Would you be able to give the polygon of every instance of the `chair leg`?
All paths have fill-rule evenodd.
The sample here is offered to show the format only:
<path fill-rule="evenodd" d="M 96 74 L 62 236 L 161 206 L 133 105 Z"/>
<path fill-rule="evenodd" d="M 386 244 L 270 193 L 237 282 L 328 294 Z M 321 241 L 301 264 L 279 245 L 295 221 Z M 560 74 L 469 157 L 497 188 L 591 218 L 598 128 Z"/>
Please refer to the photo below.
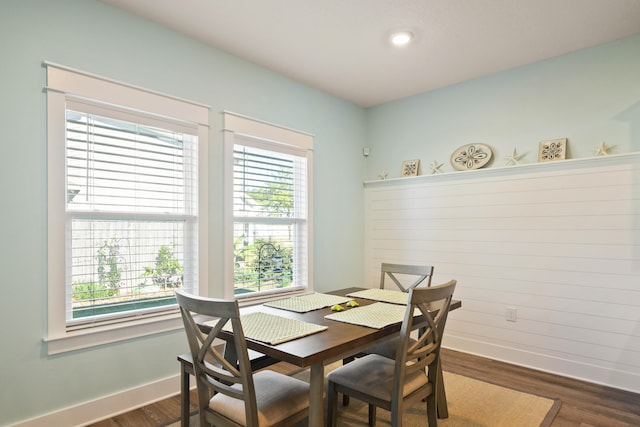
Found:
<path fill-rule="evenodd" d="M 203 411 L 200 411 L 199 417 L 200 423 L 201 426 L 205 426 L 206 427 L 210 426 L 210 422 L 209 424 L 208 421 L 207 421 Z"/>
<path fill-rule="evenodd" d="M 327 389 L 327 402 L 328 406 L 327 415 L 327 419 L 329 427 L 335 427 L 337 424 L 337 409 L 338 393 L 335 388 L 335 384 L 329 381 Z"/>
<path fill-rule="evenodd" d="M 437 427 L 438 421 L 438 411 L 436 399 L 436 393 L 434 390 L 426 399 L 427 406 L 427 410 L 428 426 L 431 427 Z"/>
<path fill-rule="evenodd" d="M 343 395 L 343 406 L 348 406 L 350 401 L 350 396 L 346 395 Z M 344 365 L 351 362 L 355 360 L 355 357 L 351 356 L 350 357 L 344 358 L 343 361 L 343 365 Z"/>
<path fill-rule="evenodd" d="M 343 406 L 348 406 L 350 401 L 350 397 L 347 395 L 343 395 Z"/>
<path fill-rule="evenodd" d="M 437 370 L 436 391 L 435 389 L 438 417 L 438 418 L 443 419 L 448 418 L 448 407 L 443 376 L 441 364 L 439 360 L 436 368 Z"/>

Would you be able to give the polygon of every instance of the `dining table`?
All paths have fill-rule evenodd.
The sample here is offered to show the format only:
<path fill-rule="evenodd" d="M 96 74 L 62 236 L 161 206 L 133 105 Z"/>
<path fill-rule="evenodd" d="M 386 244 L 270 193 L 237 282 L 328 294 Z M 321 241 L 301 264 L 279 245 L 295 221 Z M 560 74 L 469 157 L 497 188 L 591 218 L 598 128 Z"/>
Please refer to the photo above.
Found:
<path fill-rule="evenodd" d="M 330 306 L 300 311 L 295 307 L 291 307 L 290 301 L 303 301 L 284 297 L 281 301 L 241 307 L 240 312 L 246 339 L 247 348 L 274 360 L 286 362 L 301 368 L 309 368 L 310 372 L 309 421 L 308 425 L 314 427 L 323 427 L 325 423 L 325 367 L 330 364 L 357 354 L 370 347 L 391 338 L 399 333 L 402 322 L 401 316 L 385 326 L 372 327 L 330 319 L 335 313 Z M 254 339 L 247 333 L 243 319 L 257 315 L 297 320 L 315 327 L 317 331 L 280 342 L 265 342 L 266 340 Z M 354 310 L 381 302 L 351 295 L 368 290 L 360 287 L 349 287 L 318 295 L 342 297 L 335 301 L 344 301 L 340 305 L 347 310 Z M 440 365 L 438 367 L 440 380 L 437 388 L 438 418 L 444 418 L 448 416 L 446 397 Z M 226 345 L 227 358 L 232 361 L 235 357 L 232 346 Z M 461 300 L 453 300 L 449 310 L 455 310 L 462 306 Z M 232 331 L 223 332 L 219 337 L 226 340 L 232 339 Z M 352 300 L 357 302 L 358 307 L 350 308 L 345 303 Z M 206 322 L 200 326 L 206 329 Z"/>

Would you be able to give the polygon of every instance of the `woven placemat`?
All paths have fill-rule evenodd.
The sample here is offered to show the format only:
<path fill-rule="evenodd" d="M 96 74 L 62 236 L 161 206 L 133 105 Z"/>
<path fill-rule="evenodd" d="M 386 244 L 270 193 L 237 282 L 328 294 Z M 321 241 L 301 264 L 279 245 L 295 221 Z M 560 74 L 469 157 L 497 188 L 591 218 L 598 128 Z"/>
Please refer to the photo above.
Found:
<path fill-rule="evenodd" d="M 313 293 L 311 294 L 293 297 L 286 299 L 273 301 L 263 304 L 266 306 L 296 312 L 302 313 L 324 308 L 349 301 L 351 298 L 343 296 L 339 296 L 319 293 Z"/>
<path fill-rule="evenodd" d="M 255 312 L 240 316 L 244 337 L 274 345 L 275 345 L 320 332 L 329 328 L 327 327 L 297 320 L 260 312 Z M 228 322 L 223 328 L 224 331 L 232 332 L 231 324 Z"/>
<path fill-rule="evenodd" d="M 360 307 L 353 308 L 340 312 L 333 313 L 325 316 L 326 319 L 378 329 L 403 321 L 406 306 L 391 304 L 381 302 L 377 302 L 372 304 Z M 420 315 L 419 310 L 414 315 Z"/>
<path fill-rule="evenodd" d="M 374 288 L 372 289 L 368 289 L 351 293 L 347 295 L 353 298 L 360 298 L 372 300 L 377 301 L 386 302 L 394 304 L 399 304 L 406 305 L 408 302 L 408 293 L 398 291 L 383 289 Z"/>

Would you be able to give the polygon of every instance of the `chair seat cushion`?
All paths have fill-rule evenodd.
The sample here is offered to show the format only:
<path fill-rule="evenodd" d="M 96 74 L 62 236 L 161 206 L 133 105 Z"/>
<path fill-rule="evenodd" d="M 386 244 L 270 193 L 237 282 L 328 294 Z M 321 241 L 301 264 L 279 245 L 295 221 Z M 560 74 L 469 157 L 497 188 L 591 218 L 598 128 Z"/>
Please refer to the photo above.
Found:
<path fill-rule="evenodd" d="M 363 353 L 368 354 L 377 354 L 386 357 L 390 359 L 395 359 L 398 348 L 400 344 L 400 336 L 396 336 L 390 339 L 366 349 Z M 410 338 L 409 347 L 417 341 L 414 339 Z"/>
<path fill-rule="evenodd" d="M 306 382 L 269 370 L 264 370 L 253 374 L 258 412 L 259 426 L 265 426 L 272 425 L 281 421 L 291 415 L 306 409 L 309 404 L 309 386 Z M 218 393 L 209 401 L 209 407 L 214 411 L 242 425 L 246 425 L 246 416 L 243 401 Z M 240 388 L 240 385 L 234 385 L 233 388 Z"/>
<path fill-rule="evenodd" d="M 354 390 L 365 392 L 377 399 L 385 401 L 391 401 L 394 377 L 395 361 L 377 354 L 369 354 L 369 355 L 353 361 L 329 373 L 327 376 L 328 381 L 336 383 Z M 432 392 L 428 379 L 424 371 L 417 371 L 405 378 L 403 396 L 407 396 L 419 388 L 427 385 L 425 396 Z"/>

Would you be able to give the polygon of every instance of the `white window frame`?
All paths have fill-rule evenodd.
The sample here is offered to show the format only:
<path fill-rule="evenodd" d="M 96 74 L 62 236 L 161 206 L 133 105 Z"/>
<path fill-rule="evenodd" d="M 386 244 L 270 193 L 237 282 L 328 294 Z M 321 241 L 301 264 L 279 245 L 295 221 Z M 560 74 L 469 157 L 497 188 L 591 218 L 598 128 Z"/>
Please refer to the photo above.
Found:
<path fill-rule="evenodd" d="M 203 105 L 126 84 L 45 61 L 47 72 L 47 97 L 48 191 L 48 329 L 46 338 L 48 354 L 55 354 L 182 328 L 182 323 L 177 307 L 154 314 L 129 318 L 125 321 L 97 323 L 94 327 L 73 330 L 67 327 L 66 312 L 66 251 L 65 247 L 66 155 L 65 151 L 66 125 L 65 109 L 68 97 L 85 99 L 158 117 L 165 117 L 191 124 L 197 128 L 198 144 L 198 278 L 199 294 L 208 295 L 208 134 L 209 108 Z"/>
<path fill-rule="evenodd" d="M 223 115 L 224 127 L 224 262 L 224 287 L 222 297 L 229 299 L 234 298 L 242 305 L 254 304 L 280 296 L 284 293 L 291 294 L 300 294 L 313 292 L 313 157 L 313 135 L 251 118 L 231 112 L 225 111 Z M 264 140 L 268 144 L 306 151 L 307 165 L 307 205 L 306 242 L 307 246 L 306 287 L 286 288 L 265 292 L 234 295 L 234 221 L 233 192 L 234 146 L 236 142 L 243 144 L 242 139 Z"/>

